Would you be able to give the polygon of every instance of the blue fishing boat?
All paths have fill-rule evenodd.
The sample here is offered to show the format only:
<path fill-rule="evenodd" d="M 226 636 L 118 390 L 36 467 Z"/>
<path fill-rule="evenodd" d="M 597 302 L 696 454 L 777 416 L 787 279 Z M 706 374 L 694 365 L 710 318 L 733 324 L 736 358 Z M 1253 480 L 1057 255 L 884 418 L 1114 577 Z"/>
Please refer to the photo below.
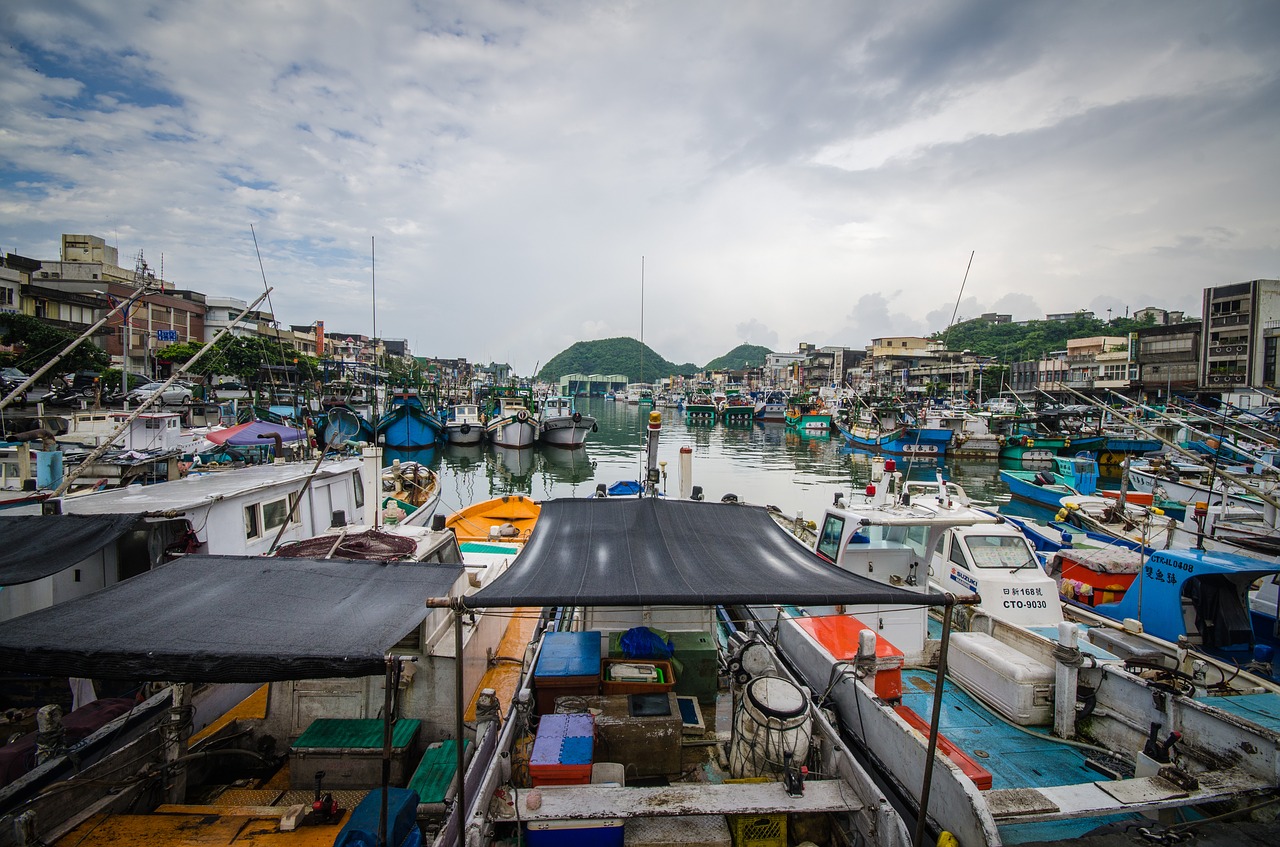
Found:
<path fill-rule="evenodd" d="M 871 452 L 910 456 L 944 457 L 954 433 L 948 428 L 914 426 L 914 420 L 895 406 L 882 404 L 875 406 L 863 406 L 848 425 L 836 424 L 852 448 Z"/>
<path fill-rule="evenodd" d="M 1083 453 L 1073 458 L 1053 457 L 1051 468 L 1036 471 L 999 469 L 999 477 L 1008 487 L 1012 496 L 1055 512 L 1060 508 L 1062 497 L 1078 495 L 1092 495 L 1097 491 L 1098 469 L 1096 460 L 1089 454 Z"/>
<path fill-rule="evenodd" d="M 426 409 L 416 393 L 398 393 L 392 396 L 391 406 L 378 422 L 377 431 L 385 447 L 406 450 L 432 448 L 443 441 L 444 426 L 438 417 Z"/>

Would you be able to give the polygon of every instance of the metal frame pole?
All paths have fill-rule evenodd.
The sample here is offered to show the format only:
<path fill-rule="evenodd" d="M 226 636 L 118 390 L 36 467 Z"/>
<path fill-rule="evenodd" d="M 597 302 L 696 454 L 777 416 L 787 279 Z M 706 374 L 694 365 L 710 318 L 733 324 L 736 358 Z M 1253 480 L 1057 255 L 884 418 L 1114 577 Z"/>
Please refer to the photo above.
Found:
<path fill-rule="evenodd" d="M 947 658 L 952 624 L 952 613 L 957 600 L 953 594 L 947 593 L 945 608 L 942 624 L 942 632 L 926 756 L 917 820 L 913 841 L 914 847 L 923 847 L 925 841 L 931 782 L 936 754 L 945 679 Z"/>

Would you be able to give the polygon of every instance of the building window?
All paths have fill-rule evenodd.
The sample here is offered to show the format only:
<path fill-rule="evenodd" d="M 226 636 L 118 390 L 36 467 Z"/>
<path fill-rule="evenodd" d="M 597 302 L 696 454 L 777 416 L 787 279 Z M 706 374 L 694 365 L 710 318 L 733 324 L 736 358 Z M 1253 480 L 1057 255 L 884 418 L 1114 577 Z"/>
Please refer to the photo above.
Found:
<path fill-rule="evenodd" d="M 13 288 L 4 287 L 0 287 L 0 305 L 10 306 L 14 305 L 15 300 Z"/>

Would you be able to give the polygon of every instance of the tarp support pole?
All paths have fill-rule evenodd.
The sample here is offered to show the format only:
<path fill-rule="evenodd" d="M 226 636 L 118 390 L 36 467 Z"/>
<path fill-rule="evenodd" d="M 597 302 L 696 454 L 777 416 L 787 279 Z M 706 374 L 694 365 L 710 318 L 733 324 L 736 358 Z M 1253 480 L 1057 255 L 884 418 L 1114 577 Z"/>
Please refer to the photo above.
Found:
<path fill-rule="evenodd" d="M 398 661 L 397 657 L 387 656 L 384 680 L 383 728 L 382 777 L 381 782 L 382 791 L 378 841 L 379 847 L 388 847 L 388 811 L 393 732 L 392 709 L 392 690 L 394 682 L 393 668 Z"/>
<path fill-rule="evenodd" d="M 952 623 L 952 614 L 956 601 L 955 596 L 947 592 L 943 615 L 941 642 L 936 675 L 930 726 L 917 820 L 913 841 L 914 847 L 924 847 L 925 842 L 931 783 L 939 733 L 940 718 L 947 665 L 947 659 Z"/>
<path fill-rule="evenodd" d="M 457 782 L 458 786 L 455 804 L 456 811 L 458 847 L 464 846 L 467 815 L 464 762 L 464 715 L 465 705 L 463 699 L 463 644 L 462 607 L 460 599 L 453 609 L 454 620 L 455 672 L 455 702 L 456 766 Z"/>

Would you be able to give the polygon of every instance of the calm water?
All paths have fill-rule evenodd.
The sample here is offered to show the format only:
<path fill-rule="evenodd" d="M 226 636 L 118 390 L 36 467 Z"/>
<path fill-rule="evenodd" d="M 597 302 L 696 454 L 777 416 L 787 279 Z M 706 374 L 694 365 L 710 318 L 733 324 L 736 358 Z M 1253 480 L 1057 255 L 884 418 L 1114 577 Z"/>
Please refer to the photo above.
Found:
<path fill-rule="evenodd" d="M 745 502 L 775 505 L 788 514 L 799 512 L 816 519 L 838 491 L 863 490 L 870 479 L 871 460 L 868 454 L 850 452 L 839 435 L 827 438 L 805 437 L 786 430 L 784 423 L 756 424 L 750 427 L 686 426 L 683 414 L 674 409 L 658 409 L 664 414 L 657 458 L 667 463 L 665 490 L 673 497 L 679 492 L 679 449 L 687 445 L 693 448 L 693 484 L 701 486 L 708 502 L 732 492 Z M 523 494 L 539 499 L 592 496 L 597 485 L 642 478 L 645 432 L 649 408 L 596 399 L 579 401 L 579 409 L 598 418 L 599 431 L 590 436 L 584 449 L 572 451 L 540 446 L 520 451 L 483 446 L 465 448 L 447 447 L 436 450 L 428 463 L 439 473 L 443 491 L 439 512 L 448 513 L 478 501 L 505 494 Z M 992 503 L 1008 500 L 1007 488 L 999 481 L 996 461 L 954 460 L 945 463 L 898 460 L 911 478 L 932 478 L 940 467 L 946 478 L 963 486 L 971 499 Z"/>

